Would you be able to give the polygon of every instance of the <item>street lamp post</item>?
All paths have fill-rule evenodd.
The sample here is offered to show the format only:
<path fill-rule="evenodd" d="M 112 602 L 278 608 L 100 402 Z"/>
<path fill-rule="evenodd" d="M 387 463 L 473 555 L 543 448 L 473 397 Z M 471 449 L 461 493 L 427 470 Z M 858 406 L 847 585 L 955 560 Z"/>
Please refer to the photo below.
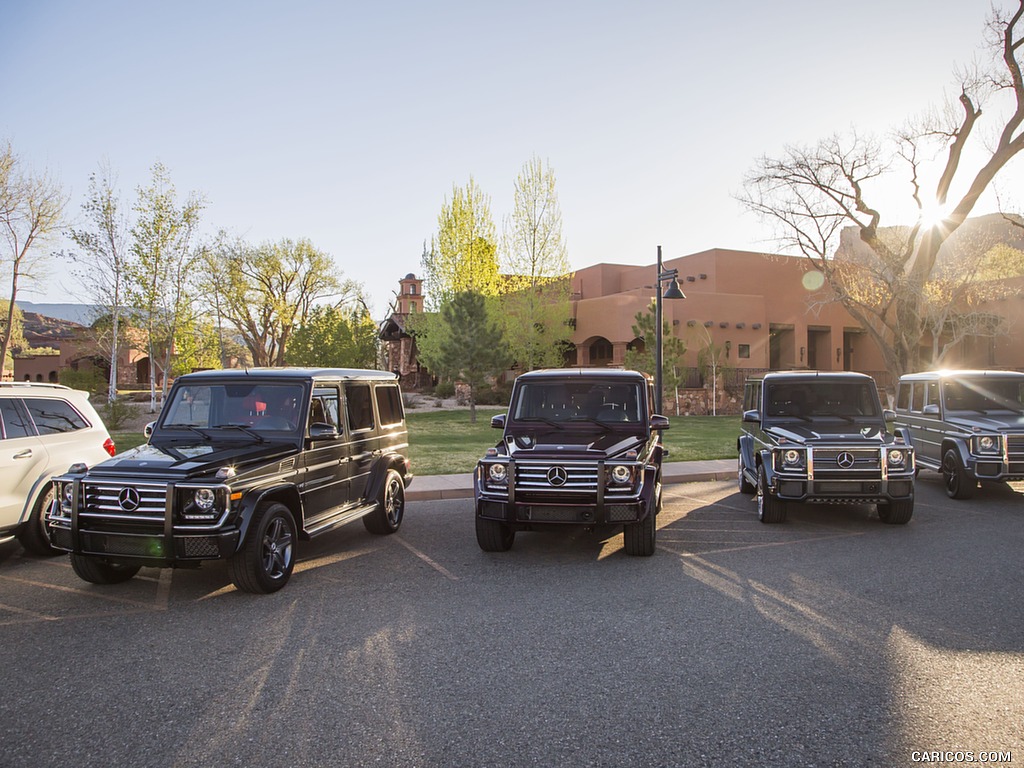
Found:
<path fill-rule="evenodd" d="M 686 298 L 679 286 L 677 269 L 663 270 L 662 255 L 662 248 L 659 244 L 657 248 L 657 268 L 655 314 L 655 407 L 657 413 L 663 414 L 663 378 L 662 374 L 663 358 L 663 299 L 682 299 Z M 669 282 L 668 286 L 662 295 L 662 282 Z"/>

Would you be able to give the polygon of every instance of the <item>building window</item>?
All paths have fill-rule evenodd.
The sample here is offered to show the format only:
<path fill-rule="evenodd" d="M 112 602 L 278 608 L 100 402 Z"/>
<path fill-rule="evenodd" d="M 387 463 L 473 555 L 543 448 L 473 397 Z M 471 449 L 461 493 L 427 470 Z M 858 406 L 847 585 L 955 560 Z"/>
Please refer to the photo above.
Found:
<path fill-rule="evenodd" d="M 408 286 L 409 290 L 408 291 L 409 295 L 415 295 L 416 293 L 416 286 L 415 284 L 411 284 Z"/>
<path fill-rule="evenodd" d="M 737 353 L 739 358 L 750 358 L 750 344 L 739 344 L 737 348 Z"/>
<path fill-rule="evenodd" d="M 417 312 L 417 302 L 415 301 L 411 301 L 409 306 L 410 308 L 410 312 Z"/>

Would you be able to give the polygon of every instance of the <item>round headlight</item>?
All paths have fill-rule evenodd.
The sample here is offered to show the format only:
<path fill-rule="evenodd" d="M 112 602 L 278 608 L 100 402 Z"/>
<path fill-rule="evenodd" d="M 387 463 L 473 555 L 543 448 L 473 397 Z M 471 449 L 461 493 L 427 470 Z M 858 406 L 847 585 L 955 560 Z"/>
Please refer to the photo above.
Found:
<path fill-rule="evenodd" d="M 982 451 L 992 451 L 996 449 L 997 443 L 994 437 L 987 435 L 979 437 L 979 446 Z"/>
<path fill-rule="evenodd" d="M 614 482 L 619 483 L 625 483 L 629 481 L 631 476 L 630 468 L 623 465 L 615 465 L 611 471 L 611 476 Z"/>
<path fill-rule="evenodd" d="M 788 465 L 796 465 L 800 462 L 802 455 L 800 451 L 793 449 L 789 449 L 784 452 L 784 462 Z"/>
<path fill-rule="evenodd" d="M 74 484 L 69 482 L 62 485 L 61 493 L 64 503 L 70 505 L 73 500 Z"/>
<path fill-rule="evenodd" d="M 489 464 L 488 473 L 490 479 L 495 482 L 504 482 L 507 478 L 507 469 L 505 464 L 499 463 Z"/>
<path fill-rule="evenodd" d="M 905 461 L 905 452 L 899 449 L 889 450 L 887 459 L 889 465 L 902 465 Z"/>
<path fill-rule="evenodd" d="M 213 490 L 208 488 L 202 488 L 195 491 L 194 496 L 194 503 L 201 511 L 208 511 L 213 508 L 216 500 L 216 496 Z"/>

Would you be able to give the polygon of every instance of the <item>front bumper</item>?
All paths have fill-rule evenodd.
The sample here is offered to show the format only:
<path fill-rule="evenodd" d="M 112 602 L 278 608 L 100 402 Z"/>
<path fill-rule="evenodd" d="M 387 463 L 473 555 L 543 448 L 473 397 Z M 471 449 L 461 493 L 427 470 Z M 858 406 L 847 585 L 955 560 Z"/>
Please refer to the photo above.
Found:
<path fill-rule="evenodd" d="M 51 543 L 58 549 L 76 553 L 102 557 L 156 567 L 164 567 L 227 558 L 237 550 L 240 532 L 236 529 L 198 534 L 173 534 L 169 536 L 145 532 L 116 531 L 81 529 L 74 534 L 71 527 L 51 522 L 49 528 Z"/>
<path fill-rule="evenodd" d="M 486 480 L 488 462 L 481 462 L 475 474 L 476 513 L 479 517 L 521 527 L 550 524 L 575 525 L 623 524 L 634 523 L 644 519 L 652 508 L 658 473 L 658 466 L 635 463 L 635 478 L 628 487 L 609 486 L 605 463 L 565 462 L 533 462 L 509 463 L 509 480 L 506 486 L 497 488 Z M 544 487 L 536 478 L 549 468 L 569 466 L 570 481 L 563 487 Z M 572 482 L 577 474 L 584 479 L 577 483 Z M 609 464 L 623 464 L 627 462 L 609 462 Z"/>
<path fill-rule="evenodd" d="M 809 480 L 805 477 L 779 474 L 773 478 L 772 494 L 782 500 L 815 503 L 883 503 L 913 499 L 913 476 L 883 479 L 829 480 L 821 481 Z"/>

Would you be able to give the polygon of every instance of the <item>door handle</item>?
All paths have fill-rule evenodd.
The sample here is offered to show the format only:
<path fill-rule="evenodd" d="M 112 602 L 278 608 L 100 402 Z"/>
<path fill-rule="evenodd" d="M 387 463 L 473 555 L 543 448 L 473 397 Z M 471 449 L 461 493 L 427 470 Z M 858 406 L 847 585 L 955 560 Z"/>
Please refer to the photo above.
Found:
<path fill-rule="evenodd" d="M 30 458 L 33 453 L 32 449 L 25 449 L 14 454 L 13 459 L 19 459 Z"/>

